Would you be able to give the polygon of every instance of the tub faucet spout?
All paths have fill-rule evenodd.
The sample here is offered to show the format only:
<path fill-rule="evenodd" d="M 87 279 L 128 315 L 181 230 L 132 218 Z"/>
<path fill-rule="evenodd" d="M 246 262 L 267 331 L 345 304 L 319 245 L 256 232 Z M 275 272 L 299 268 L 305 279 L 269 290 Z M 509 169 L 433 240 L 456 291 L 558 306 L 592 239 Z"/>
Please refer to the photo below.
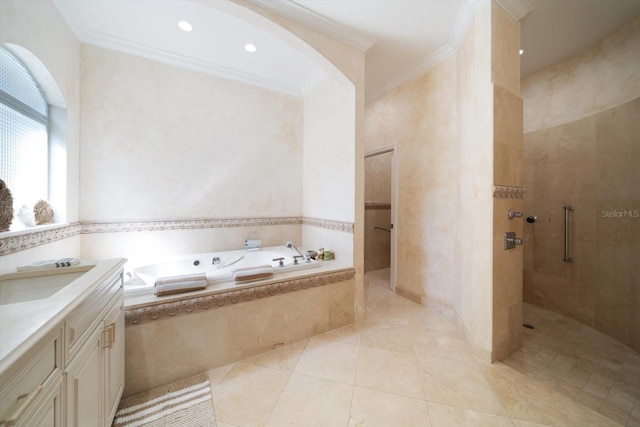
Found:
<path fill-rule="evenodd" d="M 291 241 L 287 241 L 289 242 L 286 242 L 285 247 L 290 248 L 288 249 L 293 249 L 301 256 L 306 260 L 307 258 L 308 260 L 307 256 L 303 255 Z"/>

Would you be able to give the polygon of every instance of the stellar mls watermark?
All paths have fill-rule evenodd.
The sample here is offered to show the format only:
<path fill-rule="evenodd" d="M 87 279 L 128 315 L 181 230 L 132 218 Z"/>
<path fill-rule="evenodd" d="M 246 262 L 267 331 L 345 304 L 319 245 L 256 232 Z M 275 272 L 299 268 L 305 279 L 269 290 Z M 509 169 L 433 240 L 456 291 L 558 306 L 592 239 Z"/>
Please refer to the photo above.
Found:
<path fill-rule="evenodd" d="M 601 211 L 603 218 L 640 218 L 640 210 L 636 209 L 621 210 L 613 209 L 606 209 Z"/>

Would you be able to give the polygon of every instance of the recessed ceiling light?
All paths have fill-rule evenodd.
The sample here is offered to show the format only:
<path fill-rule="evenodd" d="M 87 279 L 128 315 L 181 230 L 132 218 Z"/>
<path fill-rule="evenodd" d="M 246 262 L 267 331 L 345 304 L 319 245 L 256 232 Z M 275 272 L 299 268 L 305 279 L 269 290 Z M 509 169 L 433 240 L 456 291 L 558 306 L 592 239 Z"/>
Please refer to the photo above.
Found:
<path fill-rule="evenodd" d="M 188 32 L 192 31 L 193 27 L 192 26 L 189 22 L 185 21 L 181 21 L 179 22 L 178 23 L 178 27 L 182 30 L 186 32 Z"/>
<path fill-rule="evenodd" d="M 519 52 L 520 55 L 523 55 L 524 51 L 523 49 L 520 49 Z"/>
<path fill-rule="evenodd" d="M 250 53 L 254 53 L 257 51 L 257 47 L 252 43 L 246 43 L 244 47 L 245 51 L 249 52 Z"/>

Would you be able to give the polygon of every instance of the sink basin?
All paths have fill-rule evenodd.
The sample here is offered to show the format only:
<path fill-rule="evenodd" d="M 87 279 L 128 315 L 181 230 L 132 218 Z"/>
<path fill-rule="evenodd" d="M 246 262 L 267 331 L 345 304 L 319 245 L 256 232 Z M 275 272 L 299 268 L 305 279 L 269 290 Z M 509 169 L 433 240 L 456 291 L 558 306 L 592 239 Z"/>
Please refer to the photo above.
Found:
<path fill-rule="evenodd" d="M 91 269 L 94 265 L 65 268 L 62 272 L 58 269 L 54 270 L 46 270 L 8 274 L 0 276 L 0 305 L 12 304 L 43 299 L 51 296 L 63 289 Z"/>

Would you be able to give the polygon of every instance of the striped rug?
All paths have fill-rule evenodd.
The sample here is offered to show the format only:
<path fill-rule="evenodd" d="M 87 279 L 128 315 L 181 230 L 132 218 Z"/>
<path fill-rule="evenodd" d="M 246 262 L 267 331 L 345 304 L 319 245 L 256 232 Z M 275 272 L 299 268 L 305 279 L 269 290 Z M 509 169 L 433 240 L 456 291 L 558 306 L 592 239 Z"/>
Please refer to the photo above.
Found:
<path fill-rule="evenodd" d="M 141 426 L 148 427 L 212 427 L 216 426 L 210 383 L 206 374 L 194 377 L 158 387 L 122 400 L 114 418 L 113 427 L 137 427 Z"/>

